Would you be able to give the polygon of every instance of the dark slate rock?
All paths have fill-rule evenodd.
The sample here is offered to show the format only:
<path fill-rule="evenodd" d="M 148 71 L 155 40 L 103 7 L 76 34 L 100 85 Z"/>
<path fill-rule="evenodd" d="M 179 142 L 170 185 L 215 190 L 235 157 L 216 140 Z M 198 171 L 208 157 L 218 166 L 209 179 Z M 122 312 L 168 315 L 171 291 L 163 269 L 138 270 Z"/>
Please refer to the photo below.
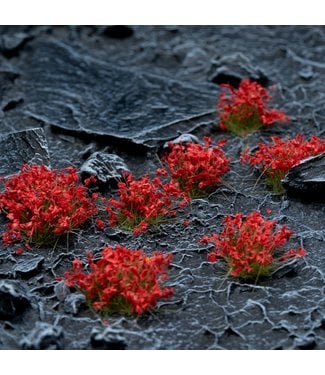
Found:
<path fill-rule="evenodd" d="M 269 81 L 267 77 L 261 69 L 255 67 L 251 61 L 247 56 L 240 52 L 235 52 L 235 53 L 223 56 L 214 60 L 213 59 L 212 71 L 210 79 L 214 83 L 219 85 L 222 84 L 230 84 L 237 89 L 242 79 L 248 78 L 259 83 L 264 87 L 268 85 Z"/>
<path fill-rule="evenodd" d="M 12 272 L 7 269 L 4 269 L 4 270 L 0 268 L 0 279 L 6 279 L 11 277 L 12 276 Z"/>
<path fill-rule="evenodd" d="M 311 80 L 313 78 L 314 74 L 313 68 L 309 65 L 303 68 L 299 71 L 299 76 L 303 79 L 307 81 Z"/>
<path fill-rule="evenodd" d="M 3 112 L 7 112 L 16 108 L 23 103 L 23 99 L 21 98 L 16 98 L 18 99 L 12 99 L 7 102 L 7 104 L 6 102 L 2 108 Z"/>
<path fill-rule="evenodd" d="M 281 278 L 285 277 L 288 278 L 292 278 L 297 276 L 297 271 L 295 267 L 299 261 L 297 258 L 295 259 L 290 259 L 292 260 L 286 262 L 275 269 L 272 273 L 272 277 L 275 278 Z"/>
<path fill-rule="evenodd" d="M 96 328 L 93 329 L 91 335 L 91 342 L 92 348 L 96 349 L 105 350 L 123 350 L 127 348 L 126 339 L 119 332 L 115 332 L 109 327 L 103 331 Z"/>
<path fill-rule="evenodd" d="M 111 141 L 130 141 L 134 144 L 142 144 L 151 141 L 172 139 L 181 132 L 188 132 L 200 125 L 207 115 L 215 119 L 215 103 L 217 95 L 217 89 L 211 84 L 194 84 L 126 68 L 118 67 L 105 61 L 94 58 L 85 51 L 67 45 L 61 42 L 42 42 L 37 45 L 28 62 L 24 79 L 20 81 L 21 89 L 25 94 L 26 112 L 34 118 L 71 133 L 76 133 L 80 136 L 95 137 L 101 141 L 106 137 Z"/>
<path fill-rule="evenodd" d="M 17 71 L 16 72 L 12 66 L 13 65 L 6 65 L 0 68 L 0 76 L 2 83 L 6 82 L 9 83 L 13 83 L 20 75 Z M 3 86 L 1 89 L 3 90 Z"/>
<path fill-rule="evenodd" d="M 189 67 L 196 66 L 201 63 L 202 64 L 206 61 L 208 60 L 208 56 L 206 52 L 201 48 L 197 47 L 195 47 L 190 50 L 187 53 L 184 59 L 183 64 L 184 67 Z"/>
<path fill-rule="evenodd" d="M 295 344 L 295 348 L 301 350 L 311 350 L 316 348 L 317 346 L 316 340 L 315 337 L 310 337 L 306 336 L 308 337 L 300 338 L 296 339 L 294 343 Z"/>
<path fill-rule="evenodd" d="M 90 156 L 80 168 L 81 175 L 83 179 L 92 176 L 96 177 L 98 185 L 102 186 L 116 184 L 116 182 L 122 178 L 122 172 L 130 172 L 126 164 L 122 158 L 117 155 L 99 152 L 95 152 Z"/>
<path fill-rule="evenodd" d="M 169 144 L 182 144 L 184 145 L 190 143 L 195 143 L 199 144 L 203 143 L 199 140 L 199 138 L 191 134 L 183 134 L 181 135 L 175 139 L 167 142 L 164 144 L 163 148 L 166 149 L 169 147 Z"/>
<path fill-rule="evenodd" d="M 80 293 L 73 293 L 69 295 L 68 295 L 65 300 L 64 303 L 64 310 L 67 314 L 68 313 L 75 315 L 79 312 L 82 306 L 85 305 L 86 299 L 84 295 Z"/>
<path fill-rule="evenodd" d="M 282 183 L 288 194 L 308 200 L 313 201 L 325 201 L 325 153 L 320 154 L 320 155 L 306 159 L 289 171 L 282 182 Z"/>
<path fill-rule="evenodd" d="M 31 39 L 31 35 L 24 32 L 16 32 L 18 33 L 2 35 L 0 37 L 0 50 L 3 54 L 4 56 L 8 57 L 12 57 L 16 55 L 21 47 L 23 47 L 26 42 Z"/>
<path fill-rule="evenodd" d="M 42 164 L 49 165 L 50 161 L 48 150 L 47 143 L 43 129 L 39 128 L 36 128 L 0 136 L 0 176 L 8 176 L 19 172 L 23 163 L 30 164 Z"/>
<path fill-rule="evenodd" d="M 113 26 L 108 26 L 103 30 L 103 34 L 108 37 L 114 39 L 125 39 L 131 37 L 134 33 L 133 29 L 130 27 L 122 25 L 111 25 Z"/>
<path fill-rule="evenodd" d="M 66 297 L 70 294 L 70 290 L 69 289 L 64 281 L 59 281 L 61 282 L 56 283 L 54 287 L 54 293 L 57 299 L 61 301 L 64 301 Z"/>
<path fill-rule="evenodd" d="M 18 281 L 10 280 L 2 280 L 0 283 L 0 319 L 11 319 L 24 312 L 26 308 L 30 305 L 30 303 L 26 289 L 22 283 Z"/>
<path fill-rule="evenodd" d="M 2 255 L 0 251 L 0 279 L 11 279 L 13 274 L 13 261 L 14 261 L 10 253 L 6 250 L 2 253 Z M 0 221 L 1 219 L 5 220 L 3 216 L 5 215 L 2 215 Z M 10 259 L 10 262 L 7 261 Z"/>
<path fill-rule="evenodd" d="M 44 257 L 42 256 L 37 256 L 27 259 L 20 259 L 14 269 L 14 271 L 18 274 L 23 277 L 29 277 L 34 275 L 38 272 L 39 272 L 44 261 Z"/>
<path fill-rule="evenodd" d="M 158 148 L 158 153 L 159 157 L 162 157 L 169 149 L 169 144 L 180 144 L 185 145 L 189 143 L 193 143 L 202 144 L 202 142 L 195 136 L 191 134 L 183 134 L 178 137 L 174 139 L 164 143 L 161 147 Z"/>
<path fill-rule="evenodd" d="M 54 326 L 50 324 L 43 322 L 36 322 L 34 329 L 25 337 L 19 343 L 22 349 L 29 349 L 27 350 L 33 349 L 38 350 L 43 349 L 47 349 L 51 350 L 56 349 L 62 349 L 62 339 L 64 336 L 63 332 L 63 328 L 59 326 Z"/>
<path fill-rule="evenodd" d="M 0 73 L 0 101 L 2 110 L 5 110 L 5 108 L 8 104 L 9 101 L 12 100 L 7 97 L 10 96 L 12 87 L 16 79 L 20 75 L 10 66 L 5 67 L 1 68 Z"/>

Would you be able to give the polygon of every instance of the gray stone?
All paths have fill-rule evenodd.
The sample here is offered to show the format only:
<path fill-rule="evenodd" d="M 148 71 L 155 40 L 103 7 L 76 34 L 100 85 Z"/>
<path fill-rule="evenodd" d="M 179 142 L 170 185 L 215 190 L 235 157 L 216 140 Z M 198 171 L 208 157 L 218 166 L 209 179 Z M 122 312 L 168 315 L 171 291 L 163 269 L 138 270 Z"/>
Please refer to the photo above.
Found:
<path fill-rule="evenodd" d="M 55 284 L 54 288 L 54 292 L 56 297 L 59 301 L 64 301 L 66 297 L 70 294 L 70 290 L 69 289 L 64 281 L 59 281 L 59 282 Z"/>
<path fill-rule="evenodd" d="M 189 143 L 193 143 L 202 144 L 202 143 L 199 138 L 191 134 L 183 134 L 178 137 L 174 139 L 164 143 L 162 147 L 159 148 L 158 152 L 159 156 L 161 156 L 167 152 L 168 152 L 169 146 L 171 144 L 180 144 L 185 145 Z"/>
<path fill-rule="evenodd" d="M 199 138 L 191 134 L 183 134 L 181 135 L 175 139 L 165 143 L 163 147 L 165 149 L 169 148 L 169 144 L 182 144 L 195 143 L 199 144 L 203 143 L 199 140 Z"/>
<path fill-rule="evenodd" d="M 292 168 L 287 174 L 282 182 L 282 183 L 288 194 L 312 201 L 325 201 L 325 153 L 303 160 L 299 165 Z"/>
<path fill-rule="evenodd" d="M 22 277 L 29 277 L 34 275 L 38 272 L 39 272 L 44 261 L 44 257 L 42 256 L 33 256 L 32 258 L 19 260 L 17 264 L 14 268 L 14 271 Z"/>
<path fill-rule="evenodd" d="M 83 179 L 93 175 L 97 180 L 97 184 L 102 185 L 114 184 L 122 178 L 122 172 L 130 172 L 126 164 L 122 158 L 117 155 L 99 152 L 95 152 L 88 158 L 80 168 L 80 171 Z"/>
<path fill-rule="evenodd" d="M 299 71 L 299 76 L 303 79 L 307 81 L 311 80 L 313 78 L 314 74 L 313 68 L 309 65 L 303 68 Z"/>
<path fill-rule="evenodd" d="M 136 144 L 142 144 L 160 139 L 169 139 L 175 136 L 180 132 L 190 131 L 200 123 L 201 118 L 209 114 L 214 117 L 217 91 L 213 85 L 207 84 L 195 84 L 117 66 L 91 56 L 85 51 L 60 42 L 44 42 L 37 45 L 29 61 L 24 78 L 20 80 L 21 89 L 25 96 L 26 113 L 36 119 L 53 126 L 80 135 L 97 136 L 102 142 L 106 135 L 108 141 L 122 141 L 128 140 Z"/>
<path fill-rule="evenodd" d="M 29 298 L 25 286 L 21 282 L 12 280 L 0 280 L 0 319 L 11 319 L 24 312 L 30 304 Z"/>
<path fill-rule="evenodd" d="M 49 165 L 50 161 L 47 143 L 43 129 L 39 128 L 35 128 L 0 136 L 0 176 L 7 176 L 15 174 L 19 172 L 23 164 L 42 164 Z"/>
<path fill-rule="evenodd" d="M 198 47 L 194 47 L 194 48 L 187 52 L 187 53 L 183 62 L 183 66 L 185 67 L 189 67 L 196 66 L 200 64 L 202 64 L 208 59 L 208 55 L 207 54 L 203 49 Z"/>
<path fill-rule="evenodd" d="M 63 328 L 59 326 L 55 326 L 44 322 L 36 322 L 35 326 L 31 332 L 19 342 L 22 349 L 32 349 L 37 350 L 46 349 L 50 350 L 57 349 L 63 349 L 61 340 L 64 336 L 63 332 Z"/>
<path fill-rule="evenodd" d="M 104 330 L 100 330 L 96 328 L 93 329 L 91 335 L 91 342 L 92 348 L 96 349 L 105 350 L 119 350 L 126 349 L 127 345 L 125 337 L 118 332 L 116 332 L 109 327 Z"/>
<path fill-rule="evenodd" d="M 0 38 L 0 50 L 5 56 L 10 57 L 14 56 L 19 48 L 23 46 L 27 40 L 31 39 L 31 35 L 23 32 L 17 32 L 17 33 L 6 35 L 1 35 Z"/>
<path fill-rule="evenodd" d="M 67 296 L 64 302 L 64 311 L 71 314 L 76 315 L 80 310 L 83 305 L 85 305 L 86 299 L 84 295 L 80 293 L 72 293 Z"/>
<path fill-rule="evenodd" d="M 5 112 L 9 102 L 12 100 L 11 92 L 15 81 L 18 77 L 19 75 L 10 65 L 0 68 L 0 85 L 1 83 L 0 90 L 0 104 L 3 111 Z"/>
<path fill-rule="evenodd" d="M 212 63 L 212 70 L 210 74 L 210 79 L 213 83 L 220 84 L 229 84 L 234 87 L 238 87 L 242 79 L 246 79 L 248 78 L 257 82 L 264 86 L 268 84 L 269 80 L 265 74 L 261 69 L 256 67 L 248 57 L 244 54 L 240 52 L 236 52 L 234 53 L 222 56 L 222 57 L 214 59 Z"/>

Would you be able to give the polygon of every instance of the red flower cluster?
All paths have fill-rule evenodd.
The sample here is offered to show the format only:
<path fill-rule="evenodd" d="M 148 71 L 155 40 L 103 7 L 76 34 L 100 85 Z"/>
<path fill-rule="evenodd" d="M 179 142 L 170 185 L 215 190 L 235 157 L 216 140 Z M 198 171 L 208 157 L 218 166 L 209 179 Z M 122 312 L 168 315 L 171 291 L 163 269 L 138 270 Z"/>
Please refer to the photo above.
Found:
<path fill-rule="evenodd" d="M 275 256 L 276 249 L 285 244 L 294 232 L 290 230 L 284 225 L 276 229 L 277 221 L 273 220 L 265 220 L 258 211 L 254 211 L 244 218 L 242 213 L 237 213 L 234 217 L 228 216 L 224 219 L 224 227 L 221 234 L 213 234 L 210 236 L 205 236 L 201 239 L 200 243 L 208 243 L 212 242 L 215 246 L 215 250 L 208 254 L 208 261 L 215 262 L 218 258 L 222 258 L 228 263 L 230 275 L 246 279 L 253 278 L 257 279 L 262 276 L 270 274 L 278 263 L 296 257 L 302 257 L 306 255 L 305 249 L 301 248 L 297 250 L 291 249 L 281 256 Z"/>
<path fill-rule="evenodd" d="M 242 80 L 238 89 L 236 89 L 230 85 L 225 84 L 220 86 L 228 90 L 228 92 L 222 92 L 219 99 L 218 108 L 220 111 L 220 126 L 222 130 L 227 130 L 238 135 L 242 136 L 278 121 L 287 123 L 288 119 L 284 112 L 274 109 L 269 108 L 267 104 L 271 99 L 271 97 L 267 90 L 257 83 L 246 79 L 247 80 Z"/>
<path fill-rule="evenodd" d="M 42 245 L 53 243 L 58 236 L 69 232 L 79 227 L 90 217 L 97 213 L 97 209 L 94 203 L 96 196 L 88 197 L 86 187 L 78 184 L 78 176 L 74 168 L 69 167 L 62 171 L 54 171 L 50 170 L 44 165 L 39 166 L 35 165 L 30 166 L 24 165 L 19 174 L 9 178 L 5 184 L 5 191 L 0 194 L 0 207 L 6 214 L 10 222 L 7 225 L 9 230 L 3 234 L 3 241 L 5 245 L 21 240 L 31 244 Z"/>
<path fill-rule="evenodd" d="M 170 153 L 164 155 L 162 159 L 167 165 L 173 180 L 177 182 L 180 189 L 189 195 L 190 198 L 194 198 L 205 197 L 215 190 L 216 186 L 221 182 L 221 178 L 229 169 L 229 160 L 225 155 L 221 148 L 227 141 L 220 141 L 215 147 L 210 147 L 212 143 L 211 138 L 204 137 L 205 145 L 190 143 L 185 145 L 177 144 L 169 144 Z"/>
<path fill-rule="evenodd" d="M 262 169 L 262 174 L 266 177 L 268 184 L 272 187 L 274 192 L 282 193 L 284 190 L 282 186 L 281 181 L 285 176 L 289 169 L 298 164 L 304 159 L 321 153 L 325 151 L 325 140 L 314 136 L 311 137 L 310 141 L 306 141 L 302 134 L 298 134 L 295 138 L 285 141 L 277 137 L 272 137 L 273 144 L 269 145 L 262 143 L 258 144 L 258 149 L 252 156 L 248 150 L 244 151 L 241 156 L 241 161 L 246 162 L 252 165 L 259 165 Z"/>
<path fill-rule="evenodd" d="M 74 259 L 72 269 L 64 274 L 66 284 L 70 287 L 75 287 L 79 289 L 84 293 L 89 304 L 96 310 L 104 314 L 120 313 L 133 314 L 131 313 L 141 314 L 145 311 L 154 306 L 159 298 L 165 298 L 171 296 L 173 292 L 171 288 L 162 288 L 160 284 L 167 279 L 166 269 L 170 265 L 172 254 L 164 255 L 158 252 L 153 253 L 152 257 L 147 257 L 142 250 L 131 250 L 121 246 L 115 248 L 109 247 L 105 247 L 102 251 L 102 258 L 95 263 L 92 254 L 87 255 L 90 269 L 89 273 L 84 273 L 82 264 L 79 259 Z"/>
<path fill-rule="evenodd" d="M 157 224 L 166 220 L 166 216 L 172 216 L 176 214 L 175 200 L 180 207 L 185 207 L 188 203 L 188 199 L 185 194 L 179 190 L 177 183 L 173 182 L 164 183 L 157 177 L 150 179 L 148 174 L 143 176 L 138 180 L 135 180 L 132 174 L 125 175 L 125 182 L 118 182 L 118 189 L 119 199 L 110 198 L 107 205 L 106 210 L 108 212 L 110 225 L 115 226 L 117 225 L 128 230 L 133 230 L 133 233 L 137 235 L 146 230 L 148 226 Z"/>

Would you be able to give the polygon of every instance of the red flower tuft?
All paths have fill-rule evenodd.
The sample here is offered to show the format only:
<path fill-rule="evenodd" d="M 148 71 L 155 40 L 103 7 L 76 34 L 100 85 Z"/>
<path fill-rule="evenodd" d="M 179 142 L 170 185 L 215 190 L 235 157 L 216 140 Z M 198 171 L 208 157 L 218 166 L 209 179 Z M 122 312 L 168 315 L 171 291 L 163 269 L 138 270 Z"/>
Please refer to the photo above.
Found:
<path fill-rule="evenodd" d="M 238 89 L 236 89 L 229 85 L 220 85 L 228 92 L 222 92 L 218 104 L 218 108 L 220 111 L 220 126 L 222 130 L 227 130 L 241 136 L 257 130 L 265 126 L 269 126 L 275 122 L 288 122 L 288 119 L 284 112 L 274 109 L 269 108 L 267 104 L 271 99 L 271 97 L 267 90 L 257 83 L 246 79 L 247 80 L 242 80 Z"/>
<path fill-rule="evenodd" d="M 186 227 L 190 225 L 190 220 L 186 219 L 183 220 L 183 225 Z"/>
<path fill-rule="evenodd" d="M 128 249 L 122 246 L 117 246 L 115 249 L 111 247 L 105 247 L 102 251 L 102 255 L 101 259 L 95 262 L 91 254 L 88 255 L 89 273 L 84 273 L 81 261 L 76 258 L 73 262 L 72 269 L 64 274 L 66 284 L 70 287 L 75 287 L 81 290 L 85 295 L 90 306 L 96 310 L 106 315 L 114 313 L 137 314 L 141 314 L 155 305 L 158 299 L 170 297 L 173 292 L 171 288 L 162 288 L 161 283 L 167 279 L 166 269 L 170 265 L 172 254 L 164 255 L 160 252 L 156 252 L 150 257 L 146 256 L 142 250 L 134 250 Z"/>
<path fill-rule="evenodd" d="M 84 178 L 84 183 L 87 187 L 88 186 L 97 182 L 97 178 L 95 176 L 91 176 L 85 179 Z"/>
<path fill-rule="evenodd" d="M 252 156 L 248 150 L 244 151 L 241 156 L 241 161 L 254 165 L 259 165 L 262 170 L 262 174 L 265 175 L 268 184 L 272 187 L 274 192 L 282 193 L 284 190 L 282 186 L 281 181 L 285 176 L 289 169 L 298 164 L 304 159 L 321 153 L 325 151 L 325 140 L 314 136 L 311 137 L 310 141 L 306 141 L 302 134 L 298 134 L 295 138 L 285 141 L 277 137 L 271 137 L 273 143 L 269 145 L 262 143 L 258 143 L 258 149 Z"/>
<path fill-rule="evenodd" d="M 103 230 L 105 227 L 105 223 L 102 219 L 98 218 L 96 218 L 95 221 L 96 226 L 99 230 Z"/>
<path fill-rule="evenodd" d="M 165 221 L 167 217 L 175 215 L 176 212 L 177 202 L 182 206 L 187 204 L 188 200 L 185 194 L 179 190 L 177 183 L 173 182 L 164 183 L 157 177 L 151 180 L 147 174 L 136 181 L 131 174 L 126 174 L 126 182 L 119 182 L 118 189 L 119 199 L 110 198 L 106 210 L 108 213 L 110 223 L 113 227 L 117 225 L 128 230 L 132 230 L 135 235 L 145 231 L 148 227 Z"/>
<path fill-rule="evenodd" d="M 242 213 L 237 213 L 234 217 L 228 216 L 224 219 L 224 227 L 221 233 L 203 237 L 200 242 L 206 244 L 210 242 L 214 244 L 215 248 L 212 252 L 208 254 L 208 260 L 214 262 L 221 258 L 225 260 L 229 267 L 230 275 L 246 279 L 253 278 L 257 280 L 259 277 L 268 275 L 273 271 L 278 263 L 296 257 L 302 257 L 306 254 L 305 250 L 301 248 L 296 251 L 291 249 L 281 256 L 276 256 L 276 251 L 286 243 L 294 232 L 288 229 L 285 225 L 277 228 L 277 221 L 273 220 L 265 220 L 258 211 L 254 211 L 244 218 Z"/>
<path fill-rule="evenodd" d="M 205 145 L 190 143 L 185 145 L 177 144 L 169 144 L 170 153 L 164 155 L 162 159 L 167 165 L 173 180 L 177 182 L 180 189 L 189 195 L 190 198 L 195 198 L 204 197 L 213 192 L 222 180 L 222 176 L 229 170 L 229 160 L 225 155 L 221 148 L 225 141 L 220 141 L 217 146 L 211 147 L 211 138 L 205 137 Z"/>
<path fill-rule="evenodd" d="M 22 247 L 17 247 L 14 252 L 16 256 L 17 255 L 20 255 L 24 253 L 24 251 Z"/>
<path fill-rule="evenodd" d="M 83 186 L 77 184 L 78 176 L 74 168 L 69 167 L 62 171 L 54 171 L 50 170 L 44 165 L 39 166 L 35 165 L 30 166 L 24 165 L 19 174 L 9 178 L 5 184 L 5 192 L 0 193 L 0 207 L 6 214 L 9 220 L 8 227 L 8 231 L 3 234 L 3 241 L 5 245 L 11 244 L 20 240 L 24 240 L 28 244 L 46 245 L 55 242 L 56 238 L 61 235 L 67 233 L 80 227 L 88 218 L 97 213 L 97 209 L 92 199 L 88 198 L 87 193 L 87 189 Z"/>

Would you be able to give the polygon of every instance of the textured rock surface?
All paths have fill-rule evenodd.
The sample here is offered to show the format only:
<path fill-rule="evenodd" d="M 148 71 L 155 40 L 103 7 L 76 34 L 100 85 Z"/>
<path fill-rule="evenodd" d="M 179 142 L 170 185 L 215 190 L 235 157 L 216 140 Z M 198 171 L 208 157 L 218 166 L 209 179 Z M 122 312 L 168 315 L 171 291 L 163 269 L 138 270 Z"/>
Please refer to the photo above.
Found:
<path fill-rule="evenodd" d="M 212 62 L 212 66 L 211 81 L 217 84 L 230 84 L 235 87 L 238 87 L 242 79 L 248 78 L 255 81 L 259 83 L 263 86 L 267 86 L 269 80 L 266 76 L 260 69 L 255 67 L 250 60 L 246 55 L 240 52 L 235 52 L 235 53 L 217 58 Z"/>
<path fill-rule="evenodd" d="M 0 319 L 12 319 L 20 314 L 28 307 L 30 303 L 29 299 L 27 295 L 27 291 L 26 287 L 17 281 L 9 280 L 0 280 Z"/>
<path fill-rule="evenodd" d="M 289 194 L 312 201 L 320 201 L 325 202 L 325 153 L 302 161 L 298 166 L 293 167 L 288 173 L 283 181 L 283 185 Z"/>
<path fill-rule="evenodd" d="M 63 336 L 63 331 L 62 327 L 58 326 L 53 326 L 47 323 L 37 322 L 33 330 L 29 334 L 29 335 L 23 338 L 20 342 L 20 346 L 24 349 L 32 349 L 36 350 L 45 349 L 51 350 L 56 349 L 63 349 L 61 344 L 61 340 Z"/>
<path fill-rule="evenodd" d="M 196 123 L 204 115 L 214 112 L 216 90 L 207 84 L 196 85 L 131 69 L 125 69 L 93 57 L 86 51 L 61 42 L 54 41 L 39 44 L 32 54 L 27 75 L 23 77 L 20 83 L 26 95 L 26 109 L 30 116 L 43 121 L 54 126 L 74 132 L 98 136 L 109 136 L 118 139 L 127 139 L 135 143 L 142 143 L 166 136 L 172 136 L 181 130 L 179 125 L 181 121 Z"/>
<path fill-rule="evenodd" d="M 16 32 L 18 33 L 9 34 L 5 34 L 1 36 L 0 41 L 0 51 L 7 57 L 11 57 L 15 56 L 20 48 L 30 39 L 31 39 L 31 35 L 27 33 L 23 32 Z"/>
<path fill-rule="evenodd" d="M 202 141 L 197 137 L 192 134 L 183 134 L 178 137 L 177 138 L 165 143 L 163 147 L 166 148 L 168 148 L 170 143 L 173 144 L 179 144 L 198 143 L 202 143 Z"/>
<path fill-rule="evenodd" d="M 30 276 L 35 274 L 40 271 L 42 265 L 44 261 L 44 257 L 42 256 L 31 256 L 33 257 L 28 257 L 28 259 L 24 259 L 18 260 L 17 264 L 14 268 L 14 271 L 22 277 L 30 277 Z"/>
<path fill-rule="evenodd" d="M 0 246 L 0 285 L 18 283 L 32 293 L 32 301 L 25 290 L 17 292 L 25 303 L 17 315 L 12 308 L 0 324 L 0 349 L 12 349 L 32 347 L 73 349 L 117 348 L 146 349 L 325 349 L 325 305 L 324 284 L 325 206 L 319 203 L 308 203 L 285 196 L 275 196 L 261 180 L 257 183 L 251 168 L 238 162 L 240 151 L 245 147 L 268 141 L 270 136 L 293 137 L 299 132 L 308 137 L 312 134 L 325 137 L 325 98 L 323 94 L 325 83 L 325 32 L 323 27 L 246 27 L 242 26 L 198 27 L 185 26 L 151 27 L 132 26 L 133 33 L 123 39 L 106 35 L 103 27 L 46 27 L 0 28 L 1 35 L 11 35 L 22 32 L 34 37 L 20 47 L 16 58 L 0 57 L 1 132 L 6 133 L 43 126 L 53 167 L 80 166 L 94 152 L 112 153 L 121 156 L 135 176 L 154 172 L 160 164 L 157 155 L 158 146 L 185 133 L 190 133 L 200 138 L 209 134 L 215 142 L 226 138 L 225 152 L 232 158 L 231 169 L 221 187 L 207 199 L 198 199 L 180 213 L 176 221 L 151 230 L 137 237 L 111 228 L 98 232 L 91 224 L 55 249 L 32 249 L 30 253 L 45 258 L 42 267 L 22 281 L 14 268 L 30 254 L 15 255 L 13 248 Z M 93 250 L 96 256 L 105 244 L 114 245 L 118 243 L 132 248 L 143 248 L 149 255 L 153 250 L 174 253 L 169 282 L 176 292 L 169 301 L 160 301 L 156 310 L 139 318 L 115 316 L 108 318 L 109 323 L 83 305 L 79 292 L 70 290 L 54 278 L 62 276 L 76 256 L 86 261 L 86 251 Z M 228 278 L 221 263 L 210 264 L 205 260 L 208 249 L 197 243 L 204 234 L 220 231 L 222 218 L 241 210 L 244 214 L 257 209 L 269 218 L 286 224 L 296 232 L 287 246 L 304 246 L 308 253 L 307 257 L 282 269 L 255 285 Z M 249 59 L 249 69 L 263 72 L 271 83 L 277 85 L 274 95 L 275 106 L 285 109 L 292 120 L 288 125 L 276 125 L 242 139 L 220 132 L 217 126 L 218 118 L 214 112 L 219 87 L 210 81 L 220 56 L 232 56 L 240 52 Z M 10 156 L 10 163 L 1 162 L 5 173 L 15 173 L 23 160 L 15 148 L 4 143 L 0 150 L 1 161 Z M 223 65 L 239 70 L 232 60 L 223 59 Z M 134 146 L 139 143 L 151 145 L 136 152 Z M 1 215 L 0 221 L 1 233 L 5 230 L 6 221 Z M 183 219 L 190 219 L 189 227 L 182 226 Z M 30 148 L 31 137 L 22 149 Z M 32 146 L 31 160 L 35 153 Z"/>
<path fill-rule="evenodd" d="M 120 332 L 110 328 L 108 328 L 102 331 L 94 329 L 91 334 L 91 344 L 94 349 L 98 349 L 103 350 L 103 349 L 110 350 L 117 350 L 126 349 L 127 347 L 126 339 L 123 335 L 124 331 Z"/>
<path fill-rule="evenodd" d="M 7 176 L 19 172 L 23 164 L 42 164 L 49 165 L 49 157 L 47 143 L 43 129 L 38 128 L 36 129 L 30 129 L 5 135 L 0 135 L 0 147 L 1 151 L 0 158 L 0 176 Z"/>
<path fill-rule="evenodd" d="M 64 308 L 65 312 L 75 315 L 79 312 L 82 306 L 85 305 L 86 299 L 84 295 L 82 294 L 74 293 L 67 296 L 64 303 Z"/>
<path fill-rule="evenodd" d="M 97 181 L 96 183 L 103 187 L 116 184 L 122 177 L 122 172 L 129 172 L 129 169 L 122 158 L 114 154 L 111 154 L 99 152 L 95 152 L 90 156 L 80 168 L 81 175 L 83 179 L 92 176 L 96 177 Z"/>

